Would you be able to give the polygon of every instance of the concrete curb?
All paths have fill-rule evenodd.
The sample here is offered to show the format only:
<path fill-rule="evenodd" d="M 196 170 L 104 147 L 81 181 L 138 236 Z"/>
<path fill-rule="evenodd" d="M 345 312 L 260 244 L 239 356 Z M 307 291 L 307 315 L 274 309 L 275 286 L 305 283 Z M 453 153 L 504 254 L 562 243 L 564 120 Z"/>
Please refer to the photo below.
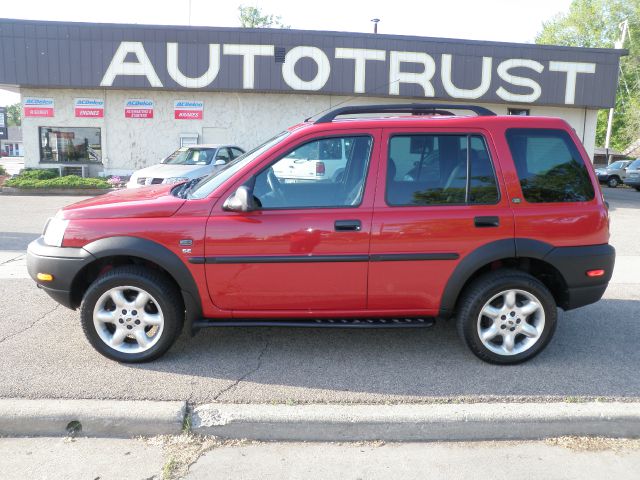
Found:
<path fill-rule="evenodd" d="M 69 434 L 67 429 L 71 422 L 79 422 L 81 429 L 75 433 L 80 436 L 126 438 L 141 435 L 147 436 L 163 434 L 179 434 L 182 430 L 186 407 L 186 402 L 125 401 L 99 400 L 46 400 L 0 399 L 0 435 L 11 436 L 64 436 Z M 78 423 L 71 425 L 77 428 Z"/>
<path fill-rule="evenodd" d="M 640 403 L 526 403 L 386 405 L 252 405 L 212 404 L 195 407 L 192 417 L 192 429 L 194 433 L 214 435 L 225 438 L 242 438 L 271 441 L 351 441 L 374 440 L 397 441 L 435 441 L 514 440 L 537 439 L 569 435 L 617 437 L 640 437 Z"/>
<path fill-rule="evenodd" d="M 360 441 L 364 440 L 415 441 L 529 440 L 568 435 L 640 438 L 640 403 L 608 403 L 604 402 L 574 403 L 549 403 L 410 404 L 394 405 L 310 405 L 212 404 L 197 406 L 190 415 L 192 432 L 225 438 L 273 441 Z M 95 400 L 46 400 L 0 399 L 0 436 L 66 436 L 70 426 L 81 427 L 78 436 L 123 438 L 181 433 L 187 409 L 186 402 Z"/>

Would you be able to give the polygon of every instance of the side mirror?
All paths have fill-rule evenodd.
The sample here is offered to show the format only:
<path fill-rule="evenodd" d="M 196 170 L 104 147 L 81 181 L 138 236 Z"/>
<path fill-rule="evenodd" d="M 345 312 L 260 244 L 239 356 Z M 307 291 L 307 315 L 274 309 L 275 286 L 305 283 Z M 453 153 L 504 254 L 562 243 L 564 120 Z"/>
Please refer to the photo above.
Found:
<path fill-rule="evenodd" d="M 226 161 L 221 159 L 218 159 L 214 161 L 214 166 L 222 166 L 226 165 L 227 162 Z"/>
<path fill-rule="evenodd" d="M 245 185 L 242 185 L 224 202 L 222 210 L 236 212 L 247 212 L 255 210 L 257 207 L 251 189 Z"/>

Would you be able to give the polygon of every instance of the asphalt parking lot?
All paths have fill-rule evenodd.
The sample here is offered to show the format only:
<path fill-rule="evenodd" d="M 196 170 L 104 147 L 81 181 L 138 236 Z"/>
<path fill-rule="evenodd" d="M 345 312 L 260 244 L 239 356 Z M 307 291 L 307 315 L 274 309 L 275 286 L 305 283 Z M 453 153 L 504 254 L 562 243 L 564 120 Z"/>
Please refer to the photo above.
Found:
<path fill-rule="evenodd" d="M 480 362 L 459 342 L 452 323 L 440 322 L 430 329 L 385 331 L 343 331 L 245 328 L 206 330 L 191 339 L 185 333 L 162 359 L 145 365 L 124 365 L 107 360 L 94 351 L 84 339 L 76 313 L 58 305 L 26 278 L 21 260 L 28 242 L 38 236 L 46 219 L 61 206 L 80 199 L 76 197 L 20 197 L 0 196 L 0 360 L 0 397 L 188 400 L 195 403 L 212 402 L 394 402 L 512 400 L 551 398 L 573 400 L 582 398 L 640 400 L 640 348 L 640 277 L 636 278 L 634 268 L 640 265 L 640 243 L 637 239 L 640 222 L 640 194 L 633 189 L 604 189 L 612 214 L 612 243 L 617 249 L 619 270 L 601 302 L 575 311 L 561 312 L 557 333 L 548 348 L 532 361 L 516 367 L 497 367 Z"/>

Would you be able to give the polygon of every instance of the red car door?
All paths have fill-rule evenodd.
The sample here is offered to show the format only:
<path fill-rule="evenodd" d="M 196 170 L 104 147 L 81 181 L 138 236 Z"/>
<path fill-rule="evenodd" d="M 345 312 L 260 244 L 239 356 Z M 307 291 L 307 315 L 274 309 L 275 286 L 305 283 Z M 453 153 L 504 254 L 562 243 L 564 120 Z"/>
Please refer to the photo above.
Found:
<path fill-rule="evenodd" d="M 223 197 L 215 207 L 208 221 L 206 236 L 206 273 L 209 292 L 213 303 L 220 308 L 233 311 L 235 317 L 312 315 L 316 312 L 347 312 L 365 309 L 369 245 L 380 132 L 350 130 L 330 137 L 307 136 L 296 141 L 283 153 L 264 162 L 234 185 L 231 192 L 241 185 L 249 185 L 261 207 L 249 212 L 230 212 L 223 210 Z M 340 169 L 333 169 L 330 177 L 325 176 L 327 169 L 315 166 L 315 178 L 300 179 L 299 172 L 286 173 L 292 169 L 308 167 L 307 161 L 322 164 L 324 158 L 340 158 L 336 149 L 343 149 L 345 160 Z"/>
<path fill-rule="evenodd" d="M 428 134 L 400 128 L 383 130 L 382 150 L 372 230 L 368 296 L 368 308 L 403 311 L 407 314 L 438 315 L 444 290 L 456 267 L 471 253 L 488 244 L 503 241 L 513 251 L 514 221 L 506 193 L 503 191 L 500 168 L 491 139 L 487 132 L 477 129 L 454 130 L 446 129 L 429 129 Z"/>

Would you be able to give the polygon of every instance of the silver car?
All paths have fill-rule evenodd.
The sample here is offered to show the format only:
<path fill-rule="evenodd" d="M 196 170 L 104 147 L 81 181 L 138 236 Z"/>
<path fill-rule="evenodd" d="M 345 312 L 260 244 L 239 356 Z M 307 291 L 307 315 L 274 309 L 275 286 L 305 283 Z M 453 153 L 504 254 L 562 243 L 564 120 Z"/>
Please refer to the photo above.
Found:
<path fill-rule="evenodd" d="M 207 176 L 233 159 L 243 154 L 244 150 L 236 145 L 200 144 L 180 148 L 164 159 L 161 163 L 135 171 L 127 184 L 127 188 L 136 188 L 151 185 L 178 183 Z"/>
<path fill-rule="evenodd" d="M 640 191 L 640 157 L 631 163 L 627 168 L 623 179 L 623 183 L 634 188 L 638 191 Z"/>
<path fill-rule="evenodd" d="M 595 169 L 599 182 L 607 184 L 609 187 L 614 188 L 622 184 L 622 180 L 625 175 L 625 170 L 632 161 L 630 160 L 618 160 L 603 168 L 599 168 Z"/>

